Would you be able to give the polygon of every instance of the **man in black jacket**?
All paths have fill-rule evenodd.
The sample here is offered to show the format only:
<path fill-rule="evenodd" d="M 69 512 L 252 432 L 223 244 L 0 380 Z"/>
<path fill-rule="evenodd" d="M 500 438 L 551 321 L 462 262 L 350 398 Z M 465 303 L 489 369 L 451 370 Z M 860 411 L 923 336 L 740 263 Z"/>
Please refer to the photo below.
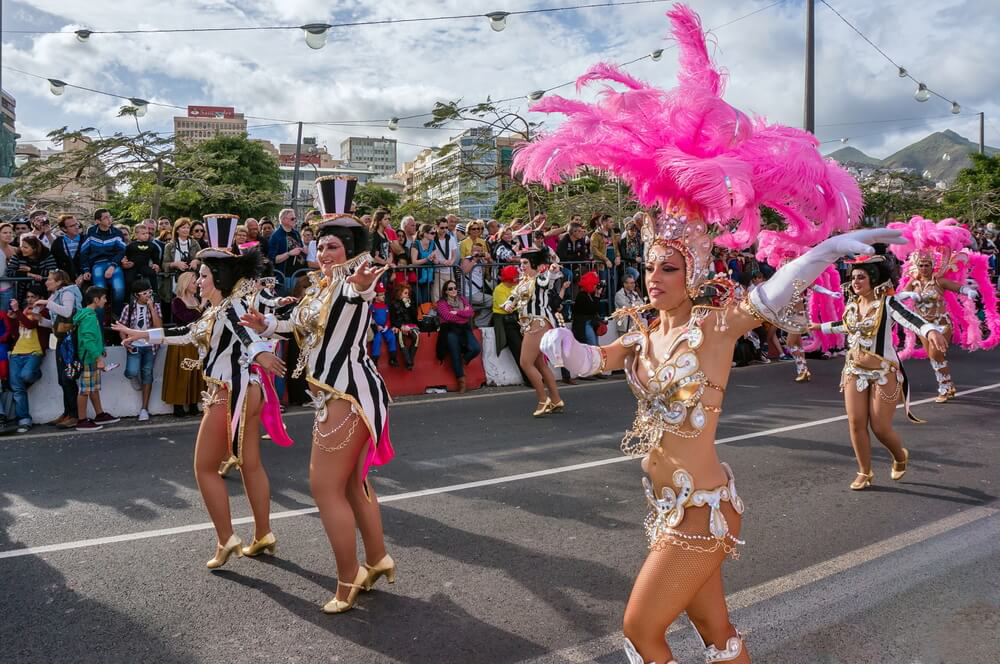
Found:
<path fill-rule="evenodd" d="M 51 251 L 59 269 L 64 270 L 79 286 L 82 280 L 81 251 L 82 242 L 81 225 L 73 214 L 64 214 L 59 217 L 58 225 L 63 234 L 53 241 Z"/>

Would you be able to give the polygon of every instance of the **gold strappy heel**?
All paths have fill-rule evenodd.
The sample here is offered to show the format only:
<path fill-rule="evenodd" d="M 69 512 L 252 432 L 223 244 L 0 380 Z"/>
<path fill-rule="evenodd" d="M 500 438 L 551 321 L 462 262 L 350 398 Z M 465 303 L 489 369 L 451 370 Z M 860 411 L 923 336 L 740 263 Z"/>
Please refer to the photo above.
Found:
<path fill-rule="evenodd" d="M 904 476 L 907 470 L 908 459 L 909 457 L 908 450 L 904 448 L 903 450 L 904 454 L 904 459 L 900 462 L 893 460 L 892 467 L 890 475 L 892 480 L 899 480 Z"/>
<path fill-rule="evenodd" d="M 858 472 L 855 480 L 850 485 L 850 489 L 855 490 L 862 490 L 872 485 L 874 480 L 874 472 L 864 473 Z"/>
<path fill-rule="evenodd" d="M 258 540 L 254 539 L 251 545 L 242 548 L 242 552 L 244 556 L 254 557 L 262 553 L 266 553 L 270 555 L 274 555 L 276 547 L 276 539 L 272 532 L 268 532 L 265 536 Z"/>
<path fill-rule="evenodd" d="M 366 591 L 371 590 L 378 579 L 384 576 L 390 584 L 394 584 L 396 579 L 396 565 L 393 559 L 387 553 L 376 565 L 372 566 L 365 564 L 364 567 L 367 573 L 367 578 L 363 585 Z"/>
<path fill-rule="evenodd" d="M 549 399 L 547 407 L 547 413 L 560 413 L 564 412 L 565 406 L 565 402 L 561 400 L 557 402 L 552 402 Z"/>
<path fill-rule="evenodd" d="M 350 592 L 346 601 L 337 599 L 335 596 L 321 608 L 324 613 L 333 614 L 345 612 L 353 608 L 359 593 L 364 587 L 368 577 L 368 572 L 362 567 L 359 568 L 353 583 L 347 583 L 338 580 L 338 586 L 345 586 L 350 588 Z"/>
<path fill-rule="evenodd" d="M 548 414 L 550 408 L 552 404 L 551 399 L 547 399 L 543 402 L 539 402 L 535 411 L 532 413 L 533 417 L 540 417 Z"/>
<path fill-rule="evenodd" d="M 241 539 L 234 534 L 227 540 L 225 545 L 217 545 L 215 554 L 213 558 L 206 562 L 206 566 L 210 569 L 215 569 L 223 566 L 232 554 L 240 558 L 243 554 L 241 549 L 242 545 Z"/>

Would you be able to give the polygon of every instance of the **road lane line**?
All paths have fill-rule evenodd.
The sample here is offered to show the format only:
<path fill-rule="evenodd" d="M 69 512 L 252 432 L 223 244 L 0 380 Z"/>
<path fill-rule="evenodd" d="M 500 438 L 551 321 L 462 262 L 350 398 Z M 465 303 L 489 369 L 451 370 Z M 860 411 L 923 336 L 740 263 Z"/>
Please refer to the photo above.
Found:
<path fill-rule="evenodd" d="M 588 469 L 634 460 L 624 456 L 616 457 L 463 483 L 390 495 L 379 498 L 381 504 L 508 483 Z M 210 522 L 190 525 L 47 545 L 0 551 L 0 559 L 54 552 L 186 533 L 211 529 L 215 526 Z M 847 414 L 718 439 L 716 445 L 772 435 L 826 424 L 846 419 Z M 313 514 L 319 512 L 316 507 L 272 513 L 269 517 L 273 520 Z M 960 396 L 1000 388 L 1000 382 L 988 385 L 959 392 L 955 396 Z M 233 526 L 253 523 L 252 516 L 233 519 Z M 933 401 L 934 397 L 911 403 L 914 405 Z"/>
<path fill-rule="evenodd" d="M 977 506 L 860 548 L 746 589 L 727 595 L 727 603 L 731 613 L 749 608 L 784 594 L 792 592 L 850 570 L 885 558 L 904 549 L 946 534 L 968 525 L 999 514 L 1000 509 L 986 506 Z M 621 649 L 623 636 L 620 632 L 605 635 L 571 647 L 549 653 L 532 660 L 526 664 L 545 664 L 558 661 L 579 663 L 592 662 L 597 658 Z M 672 625 L 667 634 L 691 629 L 686 621 L 678 620 Z"/>

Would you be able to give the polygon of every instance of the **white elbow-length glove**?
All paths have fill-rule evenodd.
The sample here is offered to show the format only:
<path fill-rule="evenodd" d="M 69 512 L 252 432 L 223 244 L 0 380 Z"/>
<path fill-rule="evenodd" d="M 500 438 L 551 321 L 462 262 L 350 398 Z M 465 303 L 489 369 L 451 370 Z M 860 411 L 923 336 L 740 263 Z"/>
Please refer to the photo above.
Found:
<path fill-rule="evenodd" d="M 831 297 L 840 298 L 842 297 L 842 293 L 828 289 L 822 286 L 818 285 L 814 285 L 809 288 L 819 294 Z"/>
<path fill-rule="evenodd" d="M 974 280 L 970 279 L 959 289 L 959 293 L 975 301 L 979 296 L 978 284 Z"/>
<path fill-rule="evenodd" d="M 540 348 L 552 366 L 557 368 L 561 367 L 566 368 L 573 376 L 592 376 L 600 371 L 602 356 L 599 347 L 580 343 L 574 337 L 571 330 L 564 328 L 556 328 L 545 332 L 541 340 Z"/>
<path fill-rule="evenodd" d="M 802 289 L 804 284 L 810 284 L 831 264 L 841 257 L 861 254 L 870 255 L 874 253 L 873 244 L 881 243 L 892 244 L 903 244 L 902 233 L 897 230 L 882 228 L 855 231 L 832 237 L 820 243 L 796 259 L 777 270 L 771 278 L 750 291 L 748 298 L 753 307 L 767 320 L 780 326 L 788 317 L 782 310 L 788 306 Z"/>

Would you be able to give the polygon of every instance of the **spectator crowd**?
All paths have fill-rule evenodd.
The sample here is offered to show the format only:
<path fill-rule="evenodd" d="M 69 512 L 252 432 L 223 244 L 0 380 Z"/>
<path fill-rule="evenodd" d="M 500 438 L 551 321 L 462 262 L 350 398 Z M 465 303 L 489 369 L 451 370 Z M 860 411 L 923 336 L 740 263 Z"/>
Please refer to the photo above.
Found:
<path fill-rule="evenodd" d="M 162 351 L 141 343 L 126 344 L 124 368 L 106 361 L 106 347 L 122 343 L 109 329 L 115 319 L 132 329 L 189 324 L 201 315 L 204 305 L 196 289 L 197 253 L 208 245 L 204 222 L 187 218 L 147 219 L 134 224 L 116 224 L 109 210 L 97 209 L 90 220 L 63 213 L 53 222 L 45 210 L 35 210 L 27 219 L 0 223 L 0 412 L 5 431 L 27 432 L 32 426 L 27 389 L 40 379 L 45 353 L 54 352 L 64 414 L 49 424 L 64 429 L 95 430 L 119 420 L 103 410 L 100 394 L 102 380 L 127 380 L 142 399 L 138 420 L 148 420 L 157 352 L 165 352 L 159 397 L 179 416 L 195 414 L 203 385 L 199 372 L 183 368 L 198 357 L 193 348 L 171 346 Z M 474 329 L 493 327 L 498 355 L 506 347 L 518 357 L 521 337 L 516 317 L 500 307 L 518 281 L 518 260 L 525 251 L 543 251 L 562 268 L 550 301 L 558 318 L 582 342 L 593 344 L 610 333 L 623 335 L 634 323 L 626 318 L 612 319 L 614 310 L 644 304 L 641 226 L 642 212 L 619 221 L 606 212 L 551 221 L 545 214 L 506 223 L 448 215 L 430 223 L 418 223 L 411 215 L 395 221 L 389 211 L 381 209 L 360 218 L 370 231 L 372 261 L 387 268 L 373 306 L 370 352 L 376 361 L 385 353 L 390 365 L 412 371 L 422 332 L 438 332 L 437 357 L 453 369 L 460 391 L 465 390 L 465 366 L 483 351 Z M 295 210 L 283 209 L 275 220 L 247 218 L 237 227 L 231 249 L 236 253 L 257 247 L 263 254 L 279 295 L 301 294 L 308 272 L 318 268 L 316 243 L 309 225 L 315 210 L 299 220 Z M 746 288 L 773 275 L 774 267 L 756 260 L 751 251 L 716 250 L 713 270 Z M 739 365 L 788 358 L 777 330 L 764 326 L 739 343 L 734 360 Z M 997 233 L 990 225 L 972 229 L 977 249 L 989 255 L 994 280 L 997 276 Z M 307 402 L 305 384 L 288 376 L 277 387 L 293 405 Z M 291 367 L 299 350 L 293 342 L 283 342 L 279 349 Z"/>

